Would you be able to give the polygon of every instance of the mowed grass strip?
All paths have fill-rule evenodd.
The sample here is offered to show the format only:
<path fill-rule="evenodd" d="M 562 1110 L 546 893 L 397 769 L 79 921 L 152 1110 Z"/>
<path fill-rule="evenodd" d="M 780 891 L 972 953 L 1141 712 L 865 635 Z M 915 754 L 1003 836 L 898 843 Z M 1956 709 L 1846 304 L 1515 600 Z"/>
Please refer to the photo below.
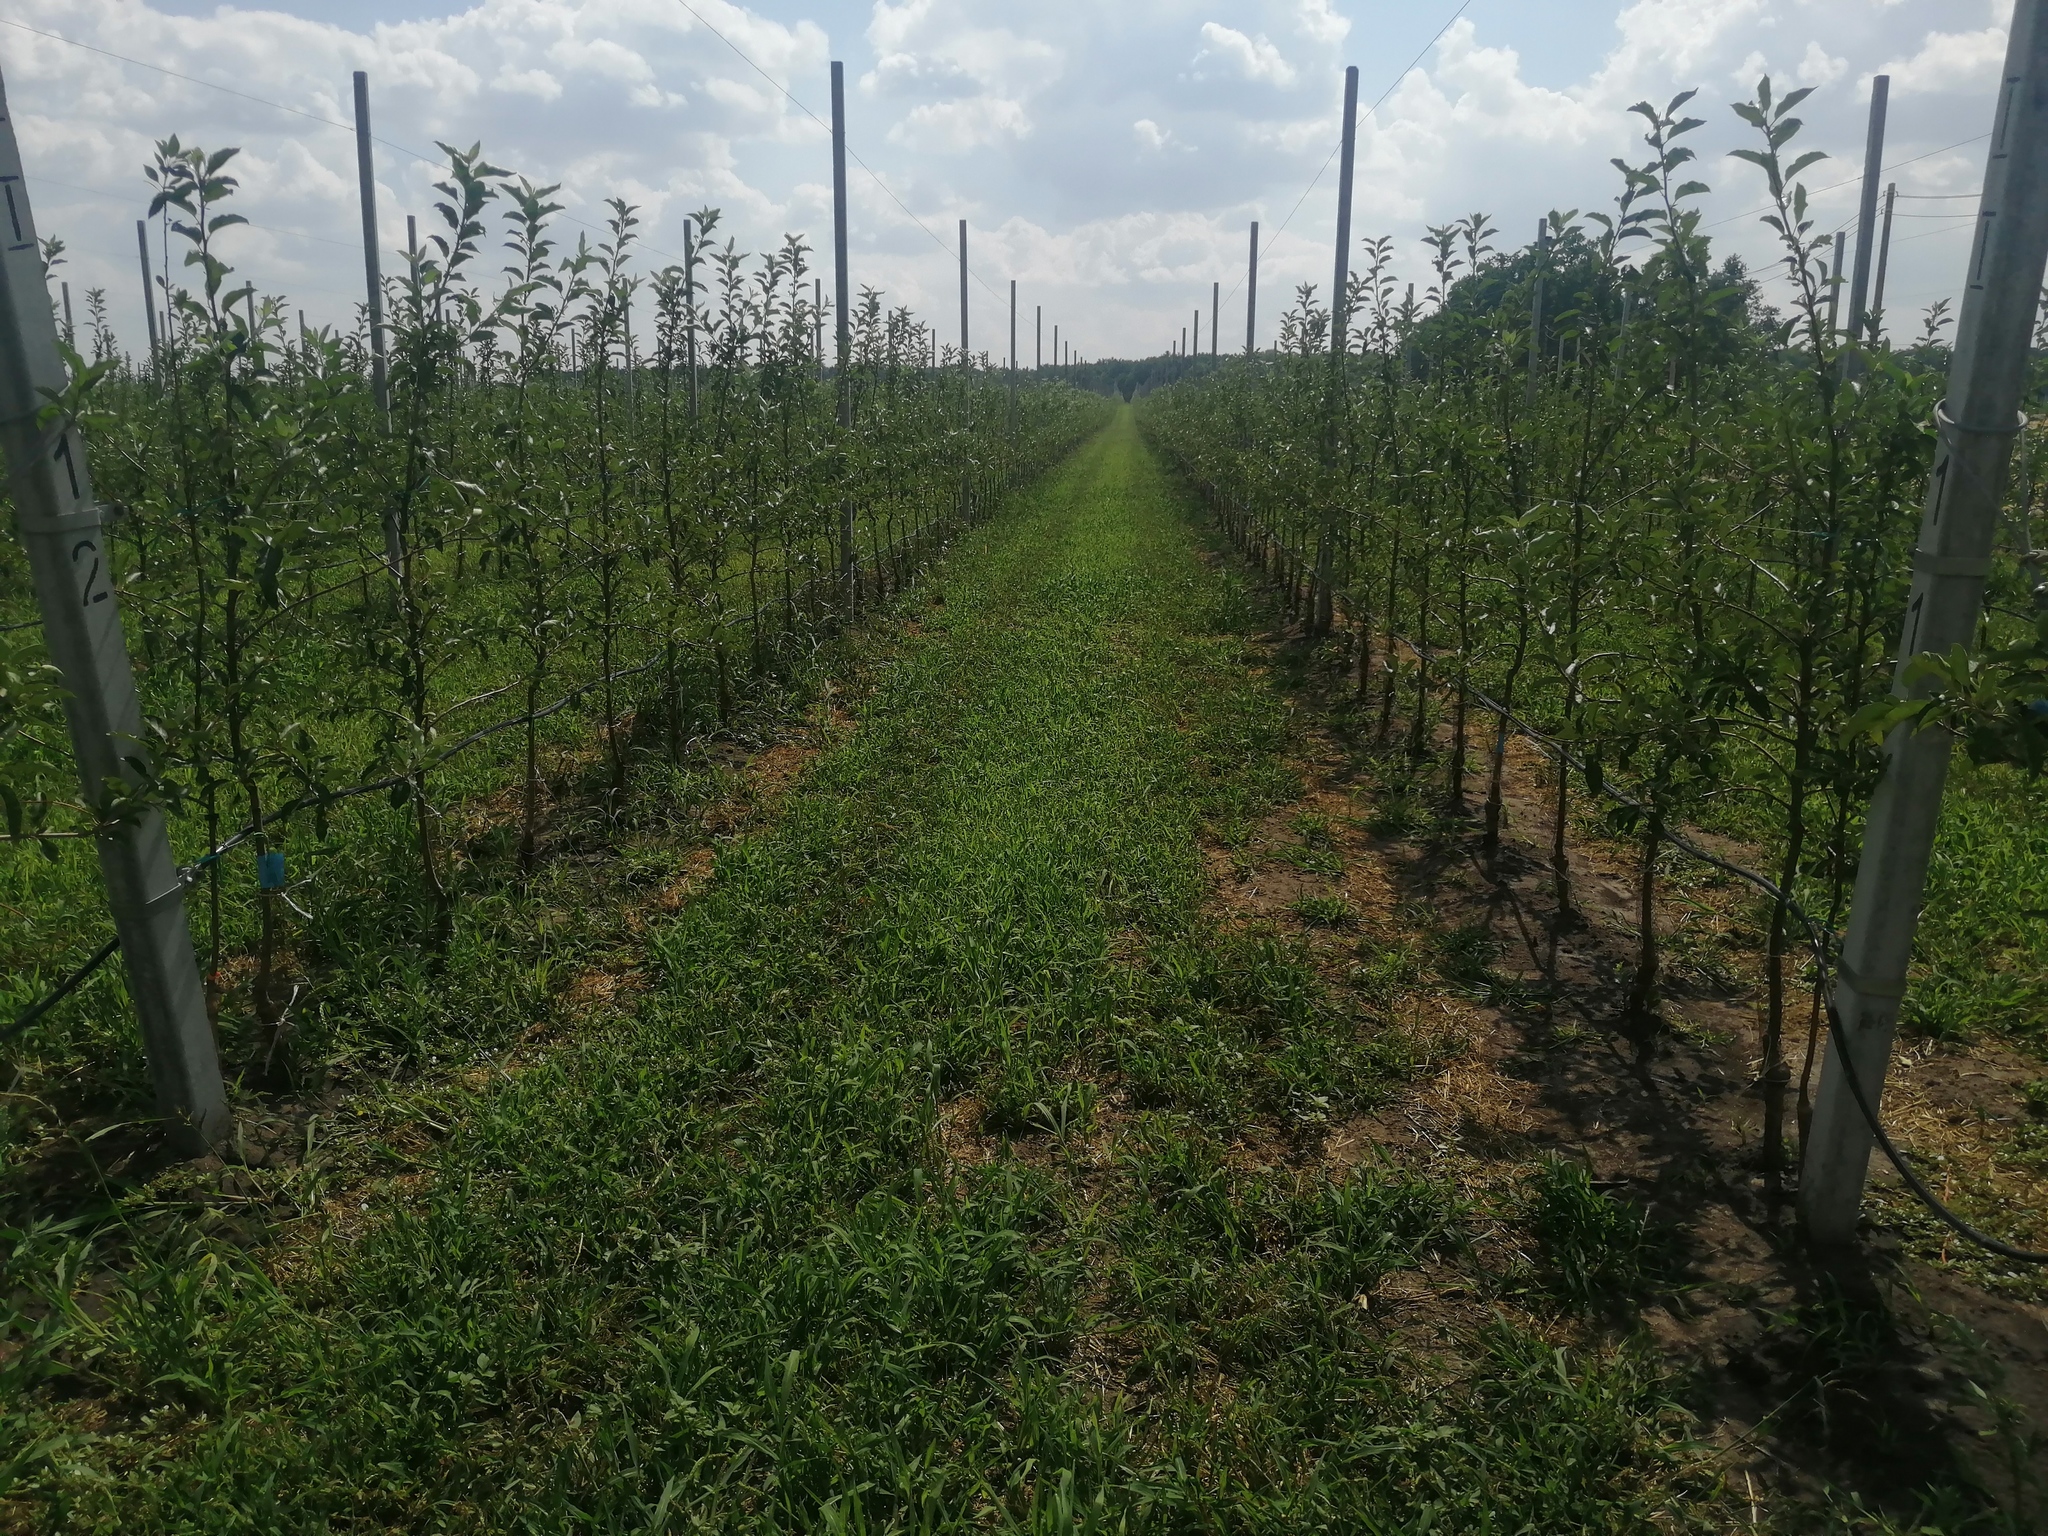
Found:
<path fill-rule="evenodd" d="M 141 1259 L 89 1305 L 63 1297 L 7 1359 L 0 1488 L 17 1527 L 42 1531 L 1630 1531 L 1723 1522 L 1662 1378 L 1626 1348 L 1570 1350 L 1575 1287 L 1474 1254 L 1479 1220 L 1454 1191 L 1388 1169 L 1331 1174 L 1317 1152 L 1332 1120 L 1372 1105 L 1428 1056 L 1361 998 L 1338 995 L 1283 937 L 1207 920 L 1198 833 L 1290 800 L 1285 707 L 1246 664 L 1245 617 L 1232 578 L 1208 566 L 1125 412 L 1069 466 L 964 545 L 873 664 L 856 731 L 813 766 L 778 826 L 724 847 L 706 893 L 648 940 L 654 984 L 636 1005 L 478 1093 L 429 1155 L 411 1200 L 352 1214 L 275 1282 L 240 1252 L 211 1249 L 175 1222 L 136 1227 Z M 1605 1218 L 1603 1198 L 1556 1178 L 1530 1196 L 1528 1249 L 1579 1241 Z"/>

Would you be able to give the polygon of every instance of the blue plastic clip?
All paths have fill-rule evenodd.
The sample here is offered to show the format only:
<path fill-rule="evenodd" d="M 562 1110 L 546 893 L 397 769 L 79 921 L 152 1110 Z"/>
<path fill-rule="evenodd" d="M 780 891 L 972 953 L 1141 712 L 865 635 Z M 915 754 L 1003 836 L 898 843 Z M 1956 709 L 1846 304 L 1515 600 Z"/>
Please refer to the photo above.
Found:
<path fill-rule="evenodd" d="M 265 891 L 282 890 L 286 884 L 286 871 L 285 854 L 281 851 L 270 851 L 259 854 L 257 860 L 258 888 Z"/>

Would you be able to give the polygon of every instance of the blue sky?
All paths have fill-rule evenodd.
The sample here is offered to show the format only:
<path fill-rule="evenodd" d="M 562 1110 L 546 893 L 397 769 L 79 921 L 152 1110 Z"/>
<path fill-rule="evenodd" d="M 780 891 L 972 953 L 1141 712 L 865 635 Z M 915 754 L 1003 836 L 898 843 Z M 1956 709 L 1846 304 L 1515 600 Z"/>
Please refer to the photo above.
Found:
<path fill-rule="evenodd" d="M 957 218 L 971 222 L 976 349 L 1001 350 L 999 292 L 1018 279 L 1027 359 L 1033 305 L 1095 356 L 1160 351 L 1217 282 L 1239 289 L 1248 220 L 1262 220 L 1261 333 L 1267 339 L 1296 281 L 1329 283 L 1334 174 L 1309 187 L 1335 141 L 1343 66 L 1360 66 L 1364 104 L 1388 96 L 1361 134 L 1355 230 L 1394 236 L 1405 273 L 1421 280 L 1424 228 L 1478 209 L 1520 241 L 1548 209 L 1604 207 L 1620 185 L 1609 158 L 1640 153 L 1629 104 L 1699 86 L 1697 144 L 1715 238 L 1768 273 L 1771 238 L 1753 220 L 1761 178 L 1726 152 L 1747 142 L 1727 103 L 1748 95 L 1758 74 L 1816 87 L 1802 140 L 1839 157 L 1808 174 L 1815 189 L 1856 177 L 1871 73 L 1894 76 L 1889 161 L 1902 192 L 1888 307 L 1898 319 L 1955 289 L 2010 0 L 1468 0 L 1126 0 L 1041 0 L 1029 7 L 978 0 L 763 0 L 485 0 L 466 8 L 404 0 L 239 8 L 168 0 L 14 0 L 0 29 L 0 56 L 42 228 L 67 240 L 73 297 L 102 284 L 124 336 L 141 331 L 131 227 L 147 196 L 140 169 L 157 137 L 243 146 L 240 208 L 258 227 L 234 233 L 231 258 L 263 291 L 286 294 L 317 323 L 345 320 L 359 291 L 352 140 L 338 129 L 106 56 L 112 52 L 326 118 L 347 119 L 350 70 L 370 71 L 379 137 L 413 150 L 480 140 L 495 161 L 563 188 L 574 215 L 595 225 L 612 194 L 642 205 L 650 266 L 681 251 L 681 218 L 710 202 L 746 250 L 830 229 L 826 134 L 780 90 L 823 117 L 830 58 L 847 62 L 852 147 L 882 181 L 853 170 L 853 276 L 955 329 L 950 242 Z M 432 166 L 380 146 L 380 201 L 387 246 L 401 243 L 404 213 L 428 211 Z M 1826 228 L 1851 216 L 1854 184 L 1817 193 Z M 1232 291 L 1223 330 L 1241 341 L 1243 294 Z"/>

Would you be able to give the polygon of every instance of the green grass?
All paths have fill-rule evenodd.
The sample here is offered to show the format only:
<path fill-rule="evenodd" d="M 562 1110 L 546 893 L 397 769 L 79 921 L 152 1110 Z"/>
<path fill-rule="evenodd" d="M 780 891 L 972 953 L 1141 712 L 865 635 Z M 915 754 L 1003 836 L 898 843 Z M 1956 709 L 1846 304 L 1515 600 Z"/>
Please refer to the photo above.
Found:
<path fill-rule="evenodd" d="M 436 1090 L 436 1139 L 393 1146 L 394 1179 L 348 1189 L 279 1244 L 244 1252 L 178 1206 L 135 1196 L 102 1223 L 12 1230 L 0 1281 L 0 1520 L 33 1531 L 1651 1531 L 1727 1524 L 1666 1379 L 1630 1347 L 1558 1348 L 1584 1331 L 1474 1255 L 1478 1216 L 1454 1190 L 1391 1169 L 1332 1176 L 1318 1156 L 1324 1131 L 1424 1067 L 1427 1050 L 1388 1022 L 1401 966 L 1333 991 L 1290 940 L 1208 922 L 1197 837 L 1291 800 L 1284 705 L 1244 664 L 1248 624 L 1232 578 L 1206 566 L 1128 415 L 954 556 L 916 631 L 868 656 L 857 730 L 814 765 L 779 824 L 723 845 L 707 892 L 643 943 L 648 992 L 477 1088 Z M 1361 1302 L 1387 1274 L 1429 1263 L 1456 1271 L 1462 1303 L 1412 1324 Z M 457 966 L 410 982 L 446 1017 L 520 988 Z M 1594 1228 L 1571 1189 L 1551 1214 L 1574 1245 Z M 1571 1273 L 1592 1284 L 1601 1259 L 1575 1248 Z M 521 1021 L 493 1017 L 474 1033 L 500 1039 Z"/>
<path fill-rule="evenodd" d="M 1907 1005 L 1909 1027 L 1940 1038 L 1968 1039 L 1983 1033 L 2007 1039 L 2048 1057 L 2048 819 L 2048 787 L 2005 768 L 1973 768 L 1958 753 L 1953 763 L 1916 946 L 1916 964 Z"/>

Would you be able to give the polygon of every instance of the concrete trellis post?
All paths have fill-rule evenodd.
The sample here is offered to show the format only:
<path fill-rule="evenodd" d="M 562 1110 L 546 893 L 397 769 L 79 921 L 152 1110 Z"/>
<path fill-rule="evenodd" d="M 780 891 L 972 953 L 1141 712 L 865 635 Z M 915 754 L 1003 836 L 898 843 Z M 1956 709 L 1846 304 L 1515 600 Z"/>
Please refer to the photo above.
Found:
<path fill-rule="evenodd" d="M 390 411 L 379 250 L 374 167 L 367 78 L 366 72 L 355 71 L 353 80 L 360 205 L 365 259 L 367 312 L 370 341 L 373 391 L 379 409 L 388 424 Z"/>
<path fill-rule="evenodd" d="M 1034 341 L 1035 351 L 1034 372 L 1043 371 L 1043 332 L 1042 305 L 1035 307 L 1035 330 Z"/>
<path fill-rule="evenodd" d="M 837 425 L 842 435 L 849 433 L 852 425 L 849 246 L 843 61 L 832 61 L 830 68 L 835 282 L 835 338 Z M 849 614 L 857 604 L 859 588 L 856 559 L 854 502 L 850 495 L 842 495 L 840 509 L 840 546 L 841 572 Z"/>
<path fill-rule="evenodd" d="M 378 237 L 375 179 L 366 71 L 353 72 L 355 123 L 366 280 L 366 318 L 370 344 L 373 393 L 381 421 L 389 431 L 391 414 Z M 396 509 L 387 503 L 381 515 L 387 565 L 395 581 L 400 570 L 402 554 Z"/>
<path fill-rule="evenodd" d="M 1874 324 L 1872 340 L 1876 340 L 1882 326 L 1889 248 L 1897 190 L 1895 182 L 1886 187 L 1870 311 Z"/>
<path fill-rule="evenodd" d="M 0 185 L 6 192 L 6 222 L 0 225 L 0 434 L 21 536 L 28 552 L 48 652 L 64 677 L 67 725 L 85 800 L 103 812 L 145 783 L 145 729 L 106 557 L 100 504 L 94 498 L 81 434 L 63 417 L 44 422 L 45 390 L 60 391 L 66 383 L 15 133 L 0 84 Z M 106 820 L 94 840 L 140 1026 L 158 1108 L 181 1151 L 202 1152 L 226 1139 L 232 1124 L 184 906 L 184 891 L 160 807 L 144 803 Z"/>
<path fill-rule="evenodd" d="M 1544 312 L 1545 284 L 1549 230 L 1547 220 L 1540 220 L 1535 245 L 1537 263 L 1531 303 L 1531 327 L 1526 398 L 1528 404 L 1533 407 L 1539 386 L 1542 352 L 1541 346 Z"/>
<path fill-rule="evenodd" d="M 2019 0 L 2013 14 L 1972 252 L 1969 259 L 1946 395 L 1936 413 L 1938 436 L 1897 660 L 1893 691 L 1906 694 L 1905 669 L 1916 656 L 1974 643 L 2008 464 L 2020 425 L 2019 405 L 2048 252 L 2048 0 Z M 1906 981 L 1951 751 L 1948 732 L 1905 724 L 1887 738 L 1882 774 L 1873 796 L 1833 996 L 1857 1083 L 1873 1111 L 1879 1103 Z M 1803 1157 L 1800 1204 L 1805 1231 L 1819 1244 L 1843 1242 L 1854 1234 L 1873 1140 L 1844 1069 L 1841 1048 L 1831 1041 Z"/>
<path fill-rule="evenodd" d="M 1838 325 L 1846 238 L 1846 231 L 1837 230 L 1833 238 L 1832 256 L 1829 272 L 1829 289 L 1827 330 L 1830 338 L 1838 337 L 1841 333 Z"/>
<path fill-rule="evenodd" d="M 1212 286 L 1211 346 L 1211 355 L 1213 360 L 1219 356 L 1220 332 L 1220 281 L 1213 281 Z"/>
<path fill-rule="evenodd" d="M 1198 356 L 1200 352 L 1201 320 L 1199 306 L 1193 311 L 1193 350 L 1190 356 Z"/>
<path fill-rule="evenodd" d="M 1848 332 L 1853 343 L 1862 345 L 1871 281 L 1874 237 L 1876 233 L 1878 189 L 1884 143 L 1889 82 L 1888 75 L 1873 76 L 1864 167 L 1850 292 Z"/>
<path fill-rule="evenodd" d="M 961 360 L 963 368 L 969 367 L 969 315 L 967 233 L 967 220 L 961 219 L 958 225 Z"/>
<path fill-rule="evenodd" d="M 1340 357 L 1347 351 L 1348 329 L 1348 287 L 1353 184 L 1355 156 L 1358 71 L 1356 66 L 1348 66 L 1345 75 L 1344 100 L 1339 173 L 1335 263 L 1331 307 L 1331 344 L 1333 357 Z"/>
<path fill-rule="evenodd" d="M 696 336 L 697 327 L 694 277 L 696 232 L 693 218 L 684 220 L 684 254 L 686 321 L 684 334 L 686 363 L 688 374 L 688 407 L 690 419 L 694 424 L 699 418 L 699 387 Z"/>
<path fill-rule="evenodd" d="M 146 220 L 137 219 L 136 229 L 147 333 L 152 367 L 154 367 L 161 344 L 154 298 L 154 287 L 147 241 Z"/>
<path fill-rule="evenodd" d="M 1348 354 L 1350 251 L 1359 69 L 1348 65 L 1345 73 L 1330 328 L 1331 386 L 1321 448 L 1326 467 L 1336 464 L 1340 443 L 1346 358 Z M 1309 629 L 1316 636 L 1328 635 L 1334 623 L 1334 563 L 1337 535 L 1330 512 L 1319 513 Z"/>
<path fill-rule="evenodd" d="M 1247 285 L 1246 351 L 1248 357 L 1255 354 L 1256 307 L 1259 247 L 1258 242 L 1259 222 L 1252 221 L 1250 228 Z"/>
<path fill-rule="evenodd" d="M 1014 436 L 1017 423 L 1017 324 L 1016 280 L 1011 278 L 1009 285 L 1009 364 L 1008 368 L 1009 402 L 1009 429 Z"/>

